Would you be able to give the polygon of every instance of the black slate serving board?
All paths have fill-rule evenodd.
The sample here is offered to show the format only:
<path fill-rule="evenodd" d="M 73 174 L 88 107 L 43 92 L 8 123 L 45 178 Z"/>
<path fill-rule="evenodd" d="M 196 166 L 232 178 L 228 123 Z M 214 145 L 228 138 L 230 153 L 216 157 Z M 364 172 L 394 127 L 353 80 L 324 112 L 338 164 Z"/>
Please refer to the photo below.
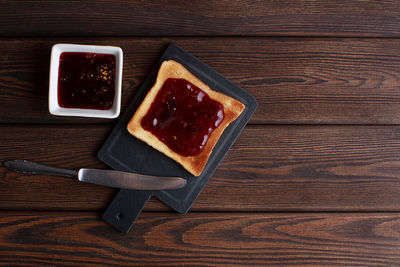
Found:
<path fill-rule="evenodd" d="M 153 195 L 178 212 L 186 214 L 210 178 L 257 108 L 257 103 L 254 97 L 216 72 L 211 68 L 175 44 L 170 44 L 161 56 L 155 66 L 142 85 L 134 99 L 127 109 L 98 153 L 98 158 L 114 169 L 143 174 L 165 176 L 179 176 L 188 180 L 185 188 L 174 190 L 154 191 L 120 190 L 103 215 L 103 219 L 122 232 L 128 232 L 139 215 L 146 203 Z M 240 117 L 230 124 L 225 130 L 215 147 L 200 177 L 195 177 L 174 161 L 141 141 L 130 135 L 126 129 L 127 124 L 155 81 L 160 64 L 167 59 L 172 59 L 180 63 L 201 80 L 215 90 L 230 96 L 244 103 L 246 107 Z"/>

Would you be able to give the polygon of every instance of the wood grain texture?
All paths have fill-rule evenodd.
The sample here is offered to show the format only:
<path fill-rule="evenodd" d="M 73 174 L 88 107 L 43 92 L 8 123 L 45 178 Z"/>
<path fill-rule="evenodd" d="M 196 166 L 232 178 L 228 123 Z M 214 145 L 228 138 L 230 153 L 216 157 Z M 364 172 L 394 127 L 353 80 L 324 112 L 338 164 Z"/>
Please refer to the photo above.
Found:
<path fill-rule="evenodd" d="M 400 126 L 247 126 L 193 206 L 192 210 L 203 211 L 340 211 L 400 211 Z M 108 168 L 96 159 L 96 154 L 112 127 L 107 125 L 77 126 L 42 126 L 38 125 L 22 126 L 0 126 L 0 161 L 8 159 L 27 159 L 46 164 L 67 168 Z M 82 183 L 68 178 L 61 178 L 50 176 L 28 176 L 8 171 L 4 168 L 0 168 L 0 209 L 69 210 L 103 210 L 108 204 L 117 190 Z M 158 201 L 153 200 L 144 208 L 148 210 L 171 210 Z"/>
<path fill-rule="evenodd" d="M 190 6 L 184 1 L 104 1 L 100 0 L 92 1 L 50 1 L 0 1 L 0 32 L 2 36 L 140 36 L 177 36 L 212 35 L 216 36 L 229 35 L 264 36 L 278 35 L 293 36 L 400 36 L 400 20 L 398 15 L 400 11 L 400 2 L 391 0 L 377 1 L 352 0 L 320 1 L 294 0 L 272 1 L 233 0 L 213 1 L 191 1 Z"/>
<path fill-rule="evenodd" d="M 398 51 L 400 39 L 376 39 L 254 38 L 131 38 L 108 39 L 98 38 L 87 40 L 71 39 L 0 39 L 0 118 L 0 123 L 110 123 L 110 120 L 101 120 L 51 116 L 48 111 L 48 73 L 51 44 L 59 42 L 118 45 L 124 50 L 124 64 L 122 102 L 122 112 L 127 107 L 159 56 L 168 43 L 175 42 L 226 77 L 255 96 L 259 102 L 259 106 L 250 123 L 263 124 L 400 124 L 400 59 Z"/>
<path fill-rule="evenodd" d="M 144 266 L 266 266 L 289 266 L 397 266 L 400 260 L 400 215 L 396 213 L 368 214 L 331 214 L 327 213 L 305 214 L 293 213 L 289 214 L 247 213 L 240 214 L 190 213 L 186 215 L 180 215 L 165 213 L 143 213 L 128 235 L 117 232 L 100 220 L 98 213 L 62 213 L 0 212 L 0 265 L 5 266 Z"/>
<path fill-rule="evenodd" d="M 353 0 L 315 1 L 298 0 L 266 1 L 150 1 L 134 0 L 0 1 L 0 266 L 282 266 L 400 266 L 400 84 L 400 2 L 392 0 L 376 1 Z M 109 120 L 51 116 L 47 109 L 50 50 L 52 45 L 60 42 L 120 46 L 124 52 L 122 112 L 126 109 L 167 44 L 174 42 L 256 97 L 260 106 L 187 215 L 180 215 L 156 199 L 151 199 L 128 235 L 120 233 L 101 220 L 101 215 L 118 190 L 79 182 L 69 178 L 42 175 L 29 176 L 9 171 L 1 165 L 5 159 L 25 159 L 66 168 L 109 168 L 95 157 L 117 120 Z"/>

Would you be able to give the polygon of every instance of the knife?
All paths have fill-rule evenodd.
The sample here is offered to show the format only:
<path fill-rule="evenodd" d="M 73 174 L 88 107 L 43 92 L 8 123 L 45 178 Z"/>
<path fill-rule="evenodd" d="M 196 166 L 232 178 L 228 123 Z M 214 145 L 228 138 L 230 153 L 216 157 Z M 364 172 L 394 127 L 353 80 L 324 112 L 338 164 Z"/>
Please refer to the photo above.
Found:
<path fill-rule="evenodd" d="M 20 172 L 26 174 L 37 174 L 54 175 L 74 178 L 78 178 L 79 181 L 89 183 L 111 187 L 124 189 L 145 190 L 159 190 L 176 189 L 184 187 L 186 184 L 186 180 L 179 177 L 164 177 L 144 175 L 111 170 L 105 170 L 82 168 L 78 170 L 71 170 L 48 166 L 24 160 L 13 160 L 9 161 L 5 161 L 4 166 L 13 171 Z"/>

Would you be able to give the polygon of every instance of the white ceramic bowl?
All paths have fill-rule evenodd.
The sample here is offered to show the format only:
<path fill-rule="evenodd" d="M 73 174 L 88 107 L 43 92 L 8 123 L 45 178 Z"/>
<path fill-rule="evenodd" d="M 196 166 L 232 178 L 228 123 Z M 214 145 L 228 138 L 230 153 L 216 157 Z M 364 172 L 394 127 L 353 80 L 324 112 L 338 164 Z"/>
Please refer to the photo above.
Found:
<path fill-rule="evenodd" d="M 49 112 L 54 115 L 65 116 L 96 117 L 94 118 L 110 118 L 110 119 L 118 117 L 120 113 L 121 99 L 122 67 L 123 69 L 123 53 L 121 48 L 112 46 L 85 45 L 67 44 L 56 44 L 52 47 L 51 54 L 49 88 Z M 86 109 L 76 108 L 64 108 L 59 105 L 58 100 L 58 85 L 59 67 L 60 55 L 64 52 L 78 52 L 95 53 L 110 54 L 114 55 L 116 59 L 115 82 L 115 94 L 112 108 L 107 110 Z"/>

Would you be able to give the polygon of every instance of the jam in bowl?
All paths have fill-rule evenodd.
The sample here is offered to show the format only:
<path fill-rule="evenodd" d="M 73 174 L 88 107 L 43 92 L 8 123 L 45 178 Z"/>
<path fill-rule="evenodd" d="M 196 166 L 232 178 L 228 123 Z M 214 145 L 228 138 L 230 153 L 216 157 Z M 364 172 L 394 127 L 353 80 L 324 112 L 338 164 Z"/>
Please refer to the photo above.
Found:
<path fill-rule="evenodd" d="M 120 112 L 122 69 L 122 51 L 120 47 L 64 44 L 55 44 L 52 49 L 50 69 L 49 96 L 49 110 L 52 115 L 107 118 L 117 118 Z"/>

